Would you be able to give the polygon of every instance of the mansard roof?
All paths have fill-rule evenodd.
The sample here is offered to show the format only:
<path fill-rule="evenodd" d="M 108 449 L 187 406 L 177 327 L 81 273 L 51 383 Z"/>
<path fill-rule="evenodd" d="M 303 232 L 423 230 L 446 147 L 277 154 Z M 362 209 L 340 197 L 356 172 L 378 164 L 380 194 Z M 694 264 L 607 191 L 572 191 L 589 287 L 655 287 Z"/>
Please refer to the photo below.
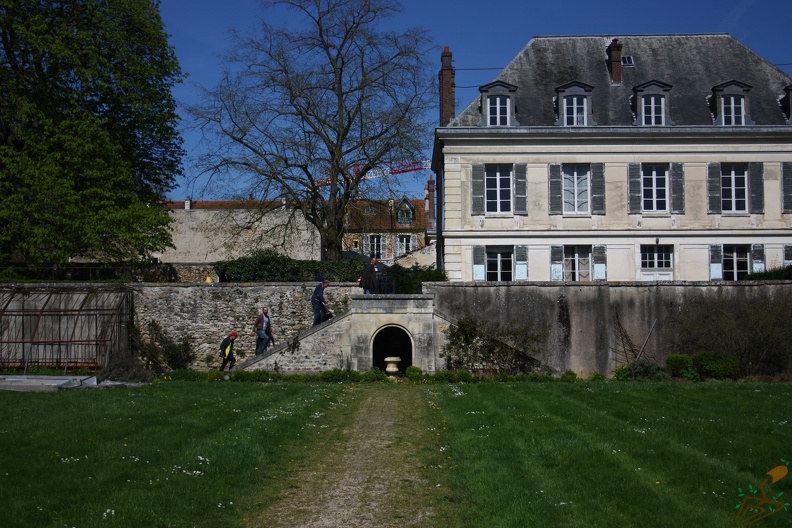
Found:
<path fill-rule="evenodd" d="M 593 86 L 591 94 L 593 117 L 598 126 L 628 126 L 634 123 L 630 102 L 635 87 L 654 81 L 671 86 L 671 116 L 675 126 L 713 125 L 713 118 L 707 98 L 713 95 L 713 88 L 733 81 L 750 87 L 750 117 L 755 125 L 783 125 L 787 123 L 779 102 L 792 78 L 727 34 L 690 34 L 686 35 L 619 35 L 534 37 L 493 81 L 517 86 L 516 96 L 517 120 L 523 126 L 552 126 L 556 121 L 553 102 L 557 88 L 575 81 Z M 614 82 L 609 71 L 607 49 L 615 38 L 622 45 L 621 57 L 631 56 L 633 64 L 621 66 L 621 82 Z M 478 96 L 450 122 L 449 127 L 472 127 L 481 125 L 480 100 Z"/>

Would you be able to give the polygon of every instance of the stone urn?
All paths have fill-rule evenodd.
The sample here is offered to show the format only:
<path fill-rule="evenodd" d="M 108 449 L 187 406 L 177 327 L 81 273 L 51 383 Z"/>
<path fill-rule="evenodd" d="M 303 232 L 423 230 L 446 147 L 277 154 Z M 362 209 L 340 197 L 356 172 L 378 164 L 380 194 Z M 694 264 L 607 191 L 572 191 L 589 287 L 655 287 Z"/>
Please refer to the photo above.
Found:
<path fill-rule="evenodd" d="M 386 357 L 384 360 L 387 365 L 385 371 L 388 376 L 392 379 L 396 379 L 395 378 L 399 371 L 398 367 L 398 363 L 401 361 L 401 357 Z"/>

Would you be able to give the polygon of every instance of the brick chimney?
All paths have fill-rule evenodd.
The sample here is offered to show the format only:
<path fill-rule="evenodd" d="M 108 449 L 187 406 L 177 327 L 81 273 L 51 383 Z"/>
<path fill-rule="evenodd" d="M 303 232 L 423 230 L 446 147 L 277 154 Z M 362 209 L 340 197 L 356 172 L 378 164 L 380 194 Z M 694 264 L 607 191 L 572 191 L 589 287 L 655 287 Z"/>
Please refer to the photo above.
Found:
<path fill-rule="evenodd" d="M 623 46 L 615 37 L 606 49 L 607 57 L 607 64 L 613 84 L 620 84 L 622 81 L 622 76 L 621 55 Z"/>
<path fill-rule="evenodd" d="M 435 182 L 432 178 L 431 172 L 425 190 L 425 207 L 427 224 L 430 229 L 435 229 Z"/>
<path fill-rule="evenodd" d="M 439 74 L 440 108 L 440 126 L 447 126 L 455 114 L 455 71 L 452 65 L 452 54 L 446 45 L 441 55 L 441 68 Z"/>

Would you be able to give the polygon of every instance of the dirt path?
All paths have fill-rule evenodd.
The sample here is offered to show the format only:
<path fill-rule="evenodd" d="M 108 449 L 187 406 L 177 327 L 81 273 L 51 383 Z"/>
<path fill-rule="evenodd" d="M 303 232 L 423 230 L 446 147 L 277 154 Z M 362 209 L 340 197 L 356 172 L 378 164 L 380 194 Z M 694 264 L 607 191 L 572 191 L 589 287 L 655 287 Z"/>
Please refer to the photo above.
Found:
<path fill-rule="evenodd" d="M 273 528 L 333 528 L 430 527 L 447 526 L 448 519 L 436 505 L 442 503 L 446 491 L 438 481 L 438 468 L 429 463 L 436 448 L 424 388 L 404 384 L 380 385 L 354 385 L 343 397 L 341 406 L 329 418 L 329 424 L 321 432 L 313 450 L 282 494 L 251 526 Z"/>

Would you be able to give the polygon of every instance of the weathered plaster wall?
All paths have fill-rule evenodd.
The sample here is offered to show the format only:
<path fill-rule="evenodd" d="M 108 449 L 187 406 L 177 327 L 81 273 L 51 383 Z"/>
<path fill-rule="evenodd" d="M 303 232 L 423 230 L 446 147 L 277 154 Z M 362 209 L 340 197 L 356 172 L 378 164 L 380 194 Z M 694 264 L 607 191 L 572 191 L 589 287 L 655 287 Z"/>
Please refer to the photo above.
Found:
<path fill-rule="evenodd" d="M 682 306 L 704 297 L 717 299 L 725 305 L 743 301 L 757 295 L 772 294 L 792 295 L 792 282 L 726 284 L 709 282 L 693 283 L 635 283 L 578 283 L 574 284 L 538 283 L 423 283 L 424 293 L 434 294 L 436 312 L 457 319 L 466 315 L 485 320 L 522 325 L 532 325 L 543 335 L 542 354 L 537 358 L 558 374 L 569 369 L 581 374 L 597 371 L 609 374 L 615 367 L 617 341 L 615 331 L 617 317 L 633 342 L 640 347 L 647 338 L 645 353 L 662 362 L 672 350 L 674 331 L 671 321 Z"/>

